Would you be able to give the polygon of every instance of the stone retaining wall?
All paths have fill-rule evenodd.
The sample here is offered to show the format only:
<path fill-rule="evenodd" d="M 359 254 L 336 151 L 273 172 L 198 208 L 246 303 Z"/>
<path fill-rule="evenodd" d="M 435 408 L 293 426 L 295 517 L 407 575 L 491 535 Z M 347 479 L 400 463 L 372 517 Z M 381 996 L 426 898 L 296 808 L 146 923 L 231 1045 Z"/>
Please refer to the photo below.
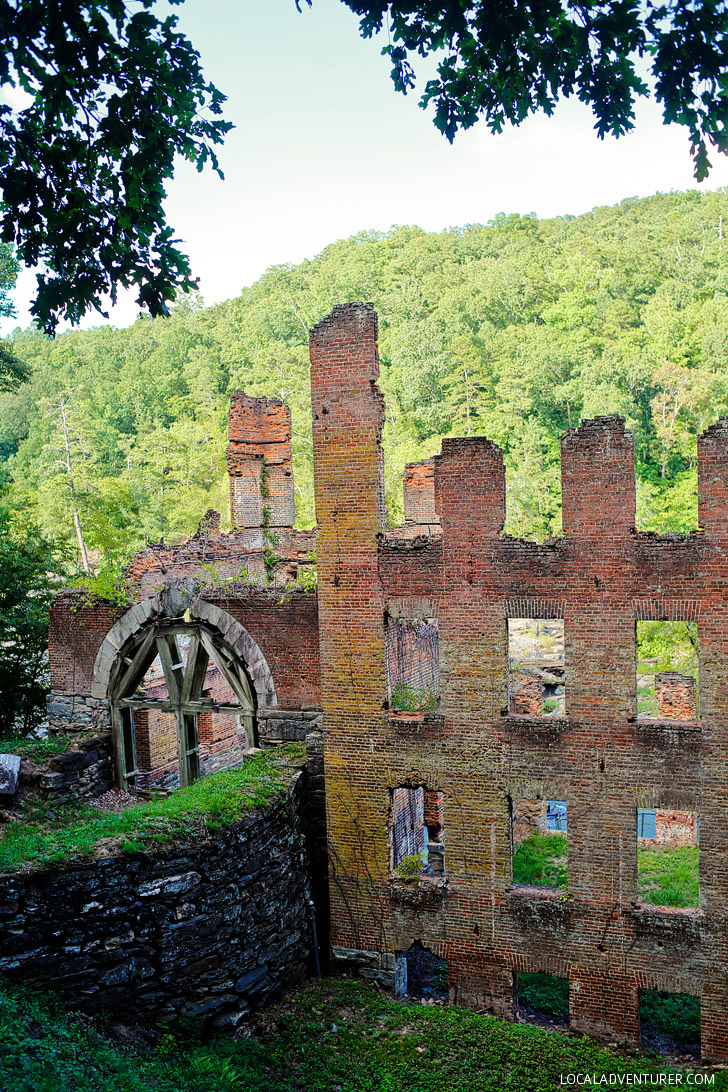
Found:
<path fill-rule="evenodd" d="M 111 788 L 113 783 L 112 735 L 108 732 L 93 737 L 76 740 L 66 753 L 54 756 L 42 764 L 23 758 L 21 765 L 19 786 L 21 790 L 34 790 L 58 804 L 74 800 L 90 800 L 100 796 Z"/>
<path fill-rule="evenodd" d="M 286 987 L 304 975 L 311 951 L 310 882 L 307 850 L 299 816 L 305 774 L 296 774 L 284 799 L 208 838 L 176 844 L 154 852 L 102 856 L 65 866 L 0 875 L 0 972 L 14 979 L 62 991 L 77 1010 L 91 1012 L 104 1008 L 137 1020 L 208 1014 L 217 1026 L 234 1026 L 243 1014 L 272 1000 Z"/>

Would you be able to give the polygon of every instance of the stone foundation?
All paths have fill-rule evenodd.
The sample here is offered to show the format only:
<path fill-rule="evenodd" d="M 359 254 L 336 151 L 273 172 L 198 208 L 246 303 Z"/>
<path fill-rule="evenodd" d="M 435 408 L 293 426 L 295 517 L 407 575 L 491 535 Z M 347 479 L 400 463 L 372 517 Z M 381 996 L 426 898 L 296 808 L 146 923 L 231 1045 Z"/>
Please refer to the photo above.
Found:
<path fill-rule="evenodd" d="M 306 973 L 311 952 L 310 879 L 305 840 L 299 815 L 305 775 L 297 774 L 284 799 L 207 839 L 181 842 L 159 851 L 108 856 L 53 867 L 0 876 L 0 973 L 13 979 L 62 991 L 75 1009 L 90 1013 L 103 1008 L 133 1020 L 166 1020 L 184 1015 L 211 1017 L 216 1026 L 233 1026 L 248 1010 L 264 1006 Z"/>

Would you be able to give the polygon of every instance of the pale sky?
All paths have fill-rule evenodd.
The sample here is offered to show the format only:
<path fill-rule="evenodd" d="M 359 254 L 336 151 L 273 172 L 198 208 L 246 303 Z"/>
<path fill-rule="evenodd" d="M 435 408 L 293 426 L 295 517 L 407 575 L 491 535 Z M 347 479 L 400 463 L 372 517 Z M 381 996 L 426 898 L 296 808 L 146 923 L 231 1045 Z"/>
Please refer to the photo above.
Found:
<path fill-rule="evenodd" d="M 596 138 L 591 113 L 577 102 L 566 102 L 552 118 L 538 117 L 494 137 L 480 124 L 448 144 L 417 104 L 418 94 L 403 96 L 393 89 L 387 60 L 379 55 L 382 43 L 359 38 L 357 18 L 338 0 L 318 0 L 298 14 L 293 0 L 188 0 L 174 11 L 202 57 L 206 74 L 228 97 L 225 116 L 236 125 L 220 154 L 225 180 L 182 164 L 168 190 L 167 215 L 190 258 L 206 304 L 233 297 L 272 265 L 312 258 L 330 243 L 366 229 L 385 230 L 394 224 L 416 224 L 429 231 L 491 219 L 499 212 L 534 212 L 540 217 L 579 213 L 629 197 L 694 187 L 687 132 L 678 126 L 663 127 L 659 108 L 650 102 L 639 107 L 635 133 L 617 140 Z M 22 273 L 14 297 L 18 318 L 1 321 L 0 333 L 26 325 L 35 276 Z M 728 157 L 717 154 L 705 190 L 728 185 Z M 138 311 L 131 295 L 112 312 L 111 323 L 121 327 L 133 321 Z M 82 325 L 98 325 L 104 321 L 93 313 Z"/>

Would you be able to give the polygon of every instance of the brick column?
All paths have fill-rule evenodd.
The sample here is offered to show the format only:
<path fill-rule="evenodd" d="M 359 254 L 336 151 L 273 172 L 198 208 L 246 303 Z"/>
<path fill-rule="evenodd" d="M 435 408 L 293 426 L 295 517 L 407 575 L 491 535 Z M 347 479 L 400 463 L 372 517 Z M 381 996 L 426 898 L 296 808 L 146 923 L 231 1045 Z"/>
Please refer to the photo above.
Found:
<path fill-rule="evenodd" d="M 253 398 L 240 391 L 231 394 L 231 404 L 228 416 L 229 444 L 227 451 L 227 460 L 231 492 L 231 520 L 234 528 L 260 528 L 264 522 L 264 508 L 269 512 L 268 525 L 272 528 L 291 528 L 294 523 L 294 487 L 291 448 L 291 416 L 289 408 L 279 399 Z"/>
<path fill-rule="evenodd" d="M 387 789 L 377 781 L 377 742 L 386 722 L 386 681 L 383 595 L 378 573 L 377 536 L 383 528 L 383 482 L 380 440 L 384 417 L 383 399 L 376 386 L 378 367 L 376 315 L 371 304 L 340 305 L 312 330 L 310 344 L 315 488 L 316 496 L 319 619 L 331 890 L 332 945 L 380 951 L 385 944 L 377 891 L 388 875 Z"/>

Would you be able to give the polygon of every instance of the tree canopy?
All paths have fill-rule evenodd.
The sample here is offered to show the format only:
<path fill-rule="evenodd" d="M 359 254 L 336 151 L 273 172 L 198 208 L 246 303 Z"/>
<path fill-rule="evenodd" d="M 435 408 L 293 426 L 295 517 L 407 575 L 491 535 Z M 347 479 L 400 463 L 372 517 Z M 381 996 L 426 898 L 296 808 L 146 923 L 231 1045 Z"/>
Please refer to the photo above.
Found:
<path fill-rule="evenodd" d="M 175 15 L 159 19 L 149 11 L 155 0 L 140 0 L 134 12 L 124 0 L 0 0 L 0 87 L 25 93 L 26 103 L 14 109 L 6 102 L 0 105 L 0 238 L 15 247 L 18 257 L 26 266 L 40 266 L 37 296 L 30 310 L 47 334 L 54 331 L 60 318 L 76 321 L 92 306 L 102 313 L 104 295 L 115 301 L 118 286 L 137 286 L 139 304 L 155 315 L 163 315 L 178 291 L 195 287 L 187 257 L 180 250 L 164 214 L 165 181 L 172 176 L 176 154 L 202 167 L 208 162 L 220 174 L 215 149 L 231 126 L 220 118 L 224 96 L 204 78 L 196 50 L 178 29 Z"/>
<path fill-rule="evenodd" d="M 696 437 L 728 409 L 728 190 L 653 196 L 571 217 L 538 220 L 535 216 L 499 215 L 493 221 L 431 234 L 406 225 L 383 232 L 365 232 L 330 245 L 312 261 L 274 267 L 236 298 L 208 309 L 187 297 L 165 318 L 141 318 L 128 328 L 65 332 L 52 341 L 31 330 L 14 335 L 12 349 L 32 374 L 29 382 L 0 396 L 0 477 L 11 483 L 6 504 L 49 537 L 65 539 L 75 552 L 79 523 L 94 567 L 118 568 L 128 554 L 148 541 L 172 541 L 191 533 L 208 507 L 229 514 L 229 487 L 225 465 L 226 417 L 231 390 L 281 397 L 292 406 L 297 518 L 303 527 L 314 523 L 308 330 L 338 302 L 372 300 L 379 314 L 381 381 L 386 407 L 384 437 L 387 508 L 392 524 L 402 519 L 402 466 L 438 452 L 443 435 L 487 435 L 505 450 L 508 532 L 541 539 L 560 532 L 559 436 L 584 418 L 620 412 L 635 435 L 639 528 L 666 533 L 697 527 Z"/>
<path fill-rule="evenodd" d="M 436 57 L 437 75 L 427 80 L 420 103 L 424 107 L 434 105 L 436 125 L 451 141 L 458 129 L 471 127 L 481 116 L 493 132 L 500 132 L 506 122 L 518 125 L 531 113 L 542 110 L 549 116 L 560 98 L 575 95 L 593 109 L 598 135 L 621 135 L 633 128 L 635 99 L 653 93 L 662 105 L 664 120 L 687 126 L 697 180 L 705 179 L 710 168 L 709 145 L 728 153 L 728 7 L 725 0 L 589 0 L 513 0 L 450 0 L 445 4 L 427 0 L 342 0 L 360 19 L 361 34 L 368 37 L 386 26 L 390 40 L 382 52 L 391 59 L 393 84 L 404 94 L 415 86 L 417 58 Z"/>

